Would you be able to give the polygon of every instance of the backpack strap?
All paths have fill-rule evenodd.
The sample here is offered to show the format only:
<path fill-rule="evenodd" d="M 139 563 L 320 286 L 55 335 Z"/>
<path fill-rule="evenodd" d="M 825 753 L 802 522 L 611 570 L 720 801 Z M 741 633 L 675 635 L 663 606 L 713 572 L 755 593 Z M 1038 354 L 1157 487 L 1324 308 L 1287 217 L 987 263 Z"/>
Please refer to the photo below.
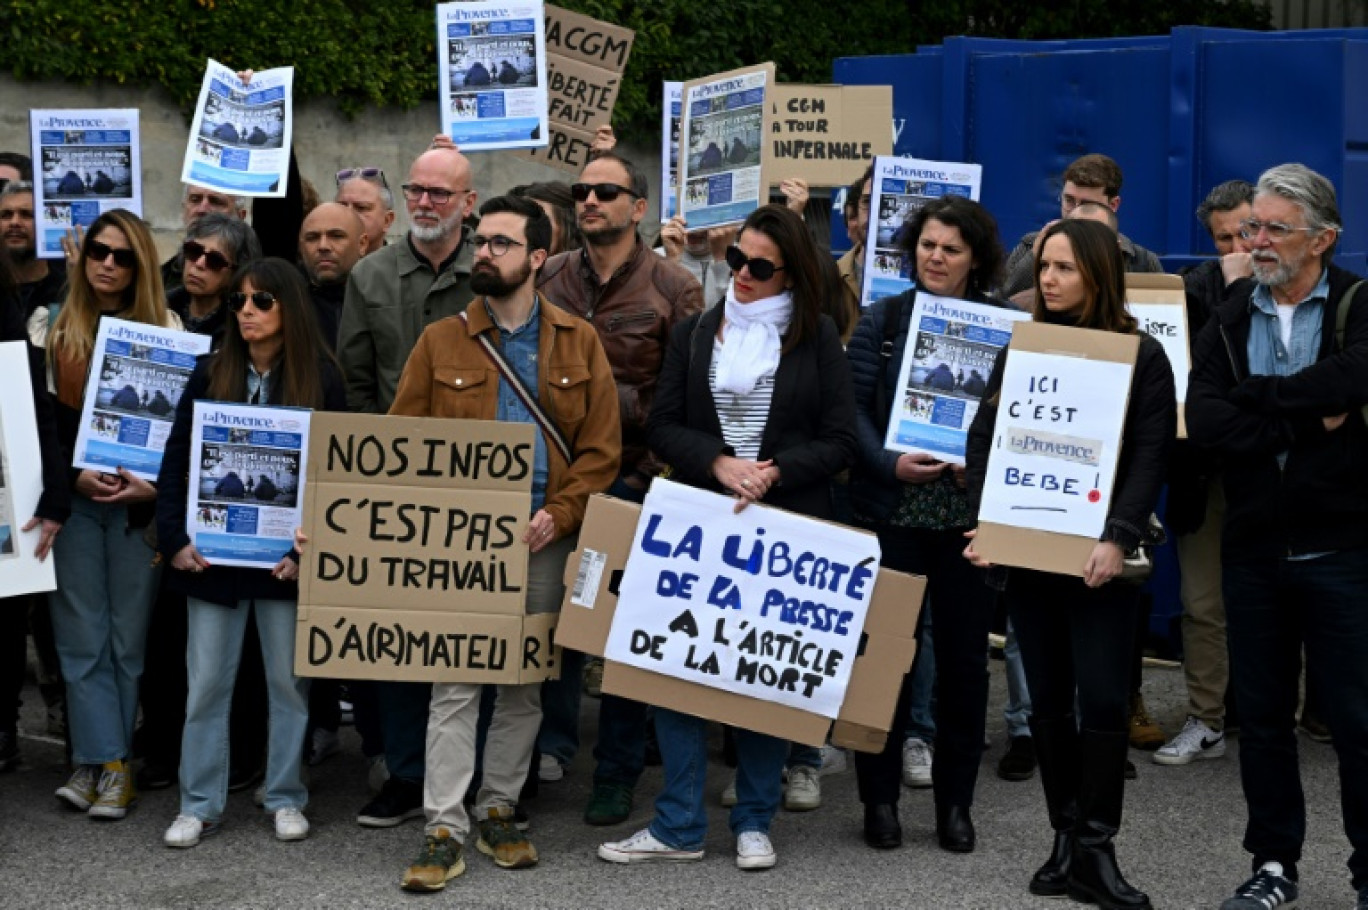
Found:
<path fill-rule="evenodd" d="M 1345 348 L 1345 340 L 1348 315 L 1356 295 L 1361 288 L 1368 284 L 1368 280 L 1359 280 L 1350 287 L 1341 298 L 1336 311 L 1334 348 L 1335 352 L 1342 352 Z M 1368 425 L 1368 403 L 1361 408 L 1362 416 L 1366 425 Z"/>
<path fill-rule="evenodd" d="M 882 340 L 879 350 L 879 369 L 875 386 L 874 413 L 876 424 L 882 431 L 886 431 L 891 412 L 886 389 L 886 377 L 888 365 L 894 353 L 896 339 L 900 326 L 901 313 L 905 295 L 899 294 L 887 299 L 885 306 Z"/>

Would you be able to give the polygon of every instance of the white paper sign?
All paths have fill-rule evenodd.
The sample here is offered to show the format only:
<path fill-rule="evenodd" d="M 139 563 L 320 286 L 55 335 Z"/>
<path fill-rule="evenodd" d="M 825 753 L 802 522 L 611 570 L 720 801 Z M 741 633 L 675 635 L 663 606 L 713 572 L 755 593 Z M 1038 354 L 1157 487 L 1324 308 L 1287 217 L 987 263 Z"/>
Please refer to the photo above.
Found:
<path fill-rule="evenodd" d="M 902 253 L 904 225 L 928 200 L 948 195 L 958 195 L 978 201 L 983 167 L 973 164 L 880 156 L 875 158 L 871 187 L 870 220 L 865 258 L 861 306 L 866 307 L 875 300 L 903 292 L 915 283 L 915 263 Z"/>
<path fill-rule="evenodd" d="M 1103 531 L 1111 497 L 1133 365 L 1012 349 L 1006 363 L 979 516 L 980 523 L 993 523 L 1098 539 Z"/>
<path fill-rule="evenodd" d="M 1185 305 L 1181 303 L 1140 303 L 1128 302 L 1125 307 L 1138 320 L 1140 331 L 1147 333 L 1161 343 L 1173 371 L 1178 404 L 1184 404 L 1190 369 L 1190 347 Z"/>
<path fill-rule="evenodd" d="M 999 351 L 1010 342 L 1013 323 L 1032 318 L 1025 312 L 918 292 L 909 324 L 909 331 L 884 445 L 894 451 L 929 454 L 944 462 L 964 465 L 967 435 Z"/>
<path fill-rule="evenodd" d="M 54 564 L 51 554 L 41 563 L 33 554 L 42 528 L 24 532 L 19 529 L 33 516 L 43 489 L 41 457 L 34 406 L 27 341 L 0 342 L 0 388 L 5 392 L 0 398 L 0 597 L 55 590 L 56 586 Z"/>
<path fill-rule="evenodd" d="M 879 566 L 880 551 L 877 537 L 771 508 L 752 506 L 735 515 L 733 499 L 657 478 L 646 497 L 619 590 L 619 599 L 604 653 L 607 659 L 685 680 L 835 718 L 844 699 Z"/>
<path fill-rule="evenodd" d="M 770 83 L 770 70 L 758 69 L 740 74 L 727 74 L 715 80 L 685 85 L 681 111 L 681 144 L 685 147 L 678 165 L 679 214 L 683 215 L 691 231 L 739 223 L 767 200 L 768 189 L 762 176 L 763 130 L 766 96 Z"/>
<path fill-rule="evenodd" d="M 208 336 L 108 318 L 101 320 L 88 375 L 72 466 L 110 473 L 121 467 L 146 480 L 156 481 L 165 444 L 174 422 L 176 407 L 194 369 L 196 357 L 209 352 L 212 339 Z"/>
<path fill-rule="evenodd" d="M 198 401 L 194 405 L 189 491 L 186 516 L 187 533 L 200 553 L 212 564 L 272 569 L 294 546 L 294 529 L 301 526 L 311 410 Z"/>
<path fill-rule="evenodd" d="M 548 109 L 544 12 L 542 2 L 454 2 L 437 5 L 437 41 L 442 131 L 465 151 L 544 147 L 548 142 Z"/>
<path fill-rule="evenodd" d="M 181 177 L 183 183 L 198 185 L 236 196 L 284 197 L 287 193 L 288 163 L 292 132 L 292 95 L 293 67 L 284 67 L 255 73 L 250 84 L 244 84 L 229 67 L 209 59 L 191 129 Z"/>
<path fill-rule="evenodd" d="M 142 188 L 138 109 L 102 109 L 98 110 L 30 110 L 30 122 L 34 171 L 34 201 L 38 257 L 54 259 L 64 258 L 61 240 L 71 229 L 87 227 L 105 212 L 119 207 L 142 215 Z"/>
<path fill-rule="evenodd" d="M 682 82 L 664 81 L 663 85 L 662 124 L 662 187 L 660 209 L 660 220 L 663 224 L 676 214 L 678 203 L 678 172 L 680 125 L 682 113 Z"/>

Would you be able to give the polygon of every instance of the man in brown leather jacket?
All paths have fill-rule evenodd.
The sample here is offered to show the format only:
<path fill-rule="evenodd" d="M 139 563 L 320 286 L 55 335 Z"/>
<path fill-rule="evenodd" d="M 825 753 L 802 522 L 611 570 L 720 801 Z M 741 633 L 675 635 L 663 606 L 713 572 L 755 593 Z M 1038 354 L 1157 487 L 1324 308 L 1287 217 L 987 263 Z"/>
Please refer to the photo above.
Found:
<path fill-rule="evenodd" d="M 627 160 L 607 151 L 588 163 L 574 187 L 577 221 L 585 242 L 584 249 L 561 254 L 546 262 L 537 285 L 548 300 L 589 321 L 598 332 L 614 375 L 620 405 L 622 442 L 621 475 L 608 492 L 614 496 L 640 502 L 654 470 L 645 442 L 645 425 L 672 328 L 703 308 L 701 285 L 685 268 L 649 251 L 636 232 L 648 208 L 646 176 Z M 615 825 L 630 815 L 633 790 L 644 766 L 646 706 L 605 693 L 602 697 L 593 791 L 584 817 L 588 824 Z M 563 661 L 563 672 L 574 663 Z"/>

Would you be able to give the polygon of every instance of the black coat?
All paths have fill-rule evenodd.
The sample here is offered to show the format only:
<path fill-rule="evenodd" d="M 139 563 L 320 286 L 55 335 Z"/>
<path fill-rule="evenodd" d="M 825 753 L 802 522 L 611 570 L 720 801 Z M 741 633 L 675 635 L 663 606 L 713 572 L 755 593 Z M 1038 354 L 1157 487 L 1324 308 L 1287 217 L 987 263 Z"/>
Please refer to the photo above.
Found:
<path fill-rule="evenodd" d="M 834 322 L 823 315 L 818 336 L 783 354 L 776 372 L 773 394 L 757 460 L 773 459 L 781 478 L 764 499 L 763 503 L 824 519 L 833 515 L 829 480 L 850 465 L 855 450 L 854 407 L 849 369 Z M 673 328 L 646 428 L 650 449 L 673 469 L 673 480 L 718 492 L 725 492 L 709 470 L 716 456 L 735 454 L 725 443 L 709 383 L 714 341 L 725 310 L 720 306 L 690 318 Z"/>
<path fill-rule="evenodd" d="M 1160 343 L 1149 335 L 1141 334 L 1136 364 L 1132 374 L 1116 474 L 1107 519 L 1100 540 L 1116 542 L 1123 550 L 1135 549 L 1145 536 L 1150 516 L 1154 511 L 1165 479 L 1171 449 L 1176 433 L 1176 395 L 1172 368 Z M 966 451 L 966 475 L 973 513 L 978 513 L 998 409 L 996 403 L 1010 349 L 1004 348 L 999 354 L 988 382 L 988 390 L 971 426 Z"/>
<path fill-rule="evenodd" d="M 27 351 L 42 465 L 43 489 L 35 513 L 38 517 L 64 523 L 70 514 L 70 489 L 67 470 L 70 462 L 59 441 L 54 400 L 48 391 L 44 352 L 29 343 L 25 316 L 17 297 L 6 295 L 0 298 L 0 342 L 21 341 Z M 31 516 L 16 515 L 15 519 L 22 524 Z"/>
<path fill-rule="evenodd" d="M 239 601 L 256 598 L 294 600 L 298 593 L 297 583 L 277 580 L 267 569 L 213 566 L 198 574 L 171 568 L 172 558 L 191 541 L 186 531 L 186 511 L 190 492 L 188 488 L 194 401 L 207 399 L 211 355 L 201 356 L 177 407 L 176 418 L 166 444 L 157 484 L 156 517 L 159 549 L 167 567 L 163 579 L 167 589 L 214 603 L 234 607 Z M 340 373 L 330 360 L 320 360 L 325 411 L 346 411 L 346 392 Z M 272 387 L 268 404 L 279 404 L 279 384 Z M 301 476 L 306 467 L 300 464 Z"/>
<path fill-rule="evenodd" d="M 1245 278 L 1229 286 L 1214 317 L 1196 339 L 1186 409 L 1189 439 L 1219 455 L 1228 499 L 1222 551 L 1225 559 L 1255 561 L 1281 556 L 1324 552 L 1368 545 L 1368 432 L 1359 410 L 1368 399 L 1368 284 L 1358 291 L 1348 318 L 1344 351 L 1335 351 L 1334 329 L 1339 302 L 1358 277 L 1333 265 L 1329 267 L 1329 296 L 1324 306 L 1321 346 L 1314 364 L 1290 377 L 1249 376 L 1248 347 L 1254 281 Z M 1326 432 L 1322 418 L 1348 413 L 1348 418 L 1338 430 Z M 1287 452 L 1286 466 L 1279 466 L 1277 455 Z"/>

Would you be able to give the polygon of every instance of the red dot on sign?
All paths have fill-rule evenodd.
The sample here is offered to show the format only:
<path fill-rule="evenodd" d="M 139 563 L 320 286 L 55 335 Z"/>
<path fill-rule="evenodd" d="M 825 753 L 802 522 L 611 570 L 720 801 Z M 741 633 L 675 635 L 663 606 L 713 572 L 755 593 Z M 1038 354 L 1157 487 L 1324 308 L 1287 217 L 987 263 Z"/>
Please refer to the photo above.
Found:
<path fill-rule="evenodd" d="M 1088 493 L 1088 497 L 1089 502 L 1093 503 L 1097 503 L 1100 499 L 1100 491 L 1095 489 Z"/>

